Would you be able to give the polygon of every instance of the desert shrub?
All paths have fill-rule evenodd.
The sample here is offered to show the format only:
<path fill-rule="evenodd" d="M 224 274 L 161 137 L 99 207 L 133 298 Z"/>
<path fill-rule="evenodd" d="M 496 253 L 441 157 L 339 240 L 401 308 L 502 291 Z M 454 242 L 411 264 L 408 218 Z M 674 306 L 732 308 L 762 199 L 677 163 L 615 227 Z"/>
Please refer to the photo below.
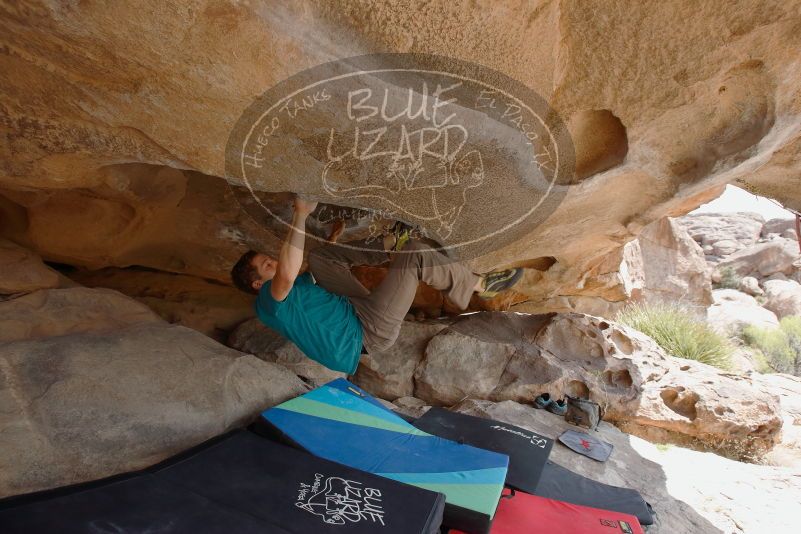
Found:
<path fill-rule="evenodd" d="M 659 303 L 661 304 L 631 304 L 617 314 L 617 321 L 627 325 L 649 336 L 664 350 L 670 355 L 681 358 L 694 360 L 726 370 L 731 369 L 731 358 L 734 348 L 727 338 L 713 330 L 707 323 L 695 318 L 690 311 L 676 304 Z"/>
<path fill-rule="evenodd" d="M 778 372 L 801 376 L 801 316 L 790 316 L 782 319 L 778 328 L 768 328 L 751 325 L 745 327 L 742 331 L 741 336 L 744 342 L 753 348 L 759 350 L 765 358 L 772 369 Z"/>
<path fill-rule="evenodd" d="M 738 289 L 742 278 L 735 270 L 734 268 L 726 266 L 720 269 L 720 281 L 714 287 L 718 289 Z"/>

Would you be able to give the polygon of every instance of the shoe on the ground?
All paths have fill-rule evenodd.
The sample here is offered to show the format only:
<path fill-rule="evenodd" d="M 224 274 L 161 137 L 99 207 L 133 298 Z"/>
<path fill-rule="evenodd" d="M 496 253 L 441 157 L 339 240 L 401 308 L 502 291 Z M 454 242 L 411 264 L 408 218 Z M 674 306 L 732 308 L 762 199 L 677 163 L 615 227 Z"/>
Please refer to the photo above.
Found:
<path fill-rule="evenodd" d="M 543 393 L 535 398 L 534 403 L 534 407 L 538 409 L 546 409 L 553 401 L 548 393 Z"/>
<path fill-rule="evenodd" d="M 515 268 L 504 270 L 491 272 L 485 275 L 485 282 L 484 291 L 477 295 L 483 299 L 489 299 L 493 298 L 503 291 L 510 289 L 519 281 L 523 274 L 523 268 Z"/>
<path fill-rule="evenodd" d="M 564 416 L 567 411 L 567 404 L 565 400 L 557 400 L 550 403 L 545 409 L 555 414 L 560 416 Z"/>

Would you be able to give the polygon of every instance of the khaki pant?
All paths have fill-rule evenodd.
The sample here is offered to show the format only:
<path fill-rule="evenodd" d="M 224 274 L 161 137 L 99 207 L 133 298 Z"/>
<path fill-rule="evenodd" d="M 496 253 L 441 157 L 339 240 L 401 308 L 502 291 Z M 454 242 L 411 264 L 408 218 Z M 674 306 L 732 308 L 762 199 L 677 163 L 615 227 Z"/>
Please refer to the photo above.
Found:
<path fill-rule="evenodd" d="M 363 329 L 363 345 L 368 352 L 385 351 L 393 345 L 399 334 L 402 323 L 412 303 L 420 280 L 437 289 L 444 291 L 449 299 L 460 308 L 466 308 L 479 277 L 461 264 L 417 241 L 408 242 L 401 253 L 393 253 L 387 276 L 372 292 L 365 288 L 351 272 L 350 268 L 355 265 L 380 265 L 388 261 L 390 255 L 382 249 L 381 239 L 373 244 L 368 245 L 363 242 L 347 244 L 359 249 L 330 245 L 319 247 L 310 253 L 308 259 L 309 269 L 319 285 L 330 292 L 348 297 L 354 307 Z"/>

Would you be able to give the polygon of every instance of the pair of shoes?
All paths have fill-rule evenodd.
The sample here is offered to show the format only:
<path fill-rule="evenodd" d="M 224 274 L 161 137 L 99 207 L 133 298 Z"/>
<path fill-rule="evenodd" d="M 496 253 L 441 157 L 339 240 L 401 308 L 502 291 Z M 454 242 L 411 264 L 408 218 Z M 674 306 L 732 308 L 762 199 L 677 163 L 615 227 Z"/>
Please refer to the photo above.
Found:
<path fill-rule="evenodd" d="M 543 409 L 560 416 L 564 416 L 567 410 L 567 405 L 565 400 L 552 400 L 547 392 L 537 396 L 534 402 L 534 407 L 538 409 Z"/>
<path fill-rule="evenodd" d="M 494 271 L 487 274 L 484 277 L 485 282 L 483 291 L 478 294 L 479 297 L 486 300 L 494 298 L 501 292 L 510 289 L 519 281 L 523 274 L 523 268 L 514 268 L 500 271 Z"/>

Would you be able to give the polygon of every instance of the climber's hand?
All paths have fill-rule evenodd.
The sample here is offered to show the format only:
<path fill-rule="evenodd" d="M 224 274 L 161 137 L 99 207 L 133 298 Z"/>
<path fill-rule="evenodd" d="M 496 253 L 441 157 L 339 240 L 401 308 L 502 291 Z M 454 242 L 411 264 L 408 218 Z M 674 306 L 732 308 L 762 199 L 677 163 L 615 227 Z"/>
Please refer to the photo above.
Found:
<path fill-rule="evenodd" d="M 307 216 L 317 208 L 318 202 L 306 200 L 297 195 L 294 200 L 294 207 L 295 213 L 302 215 Z"/>

